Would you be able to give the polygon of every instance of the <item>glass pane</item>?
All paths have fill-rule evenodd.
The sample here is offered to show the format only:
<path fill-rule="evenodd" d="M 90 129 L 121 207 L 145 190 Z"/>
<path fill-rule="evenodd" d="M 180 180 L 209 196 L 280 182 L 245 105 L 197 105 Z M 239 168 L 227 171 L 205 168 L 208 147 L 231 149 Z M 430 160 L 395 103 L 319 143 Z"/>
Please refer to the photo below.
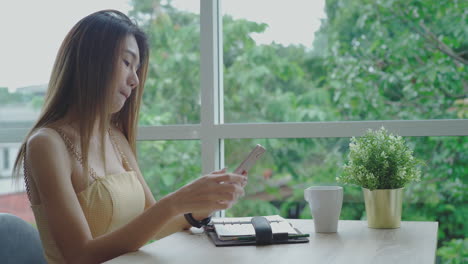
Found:
<path fill-rule="evenodd" d="M 37 119 L 44 100 L 45 91 L 47 90 L 47 85 L 34 86 L 40 91 L 35 93 L 31 87 L 25 87 L 17 88 L 14 90 L 10 90 L 6 87 L 0 87 L 0 129 L 5 128 L 30 128 Z M 0 42 L 0 50 L 2 44 Z"/>
<path fill-rule="evenodd" d="M 310 209 L 304 200 L 304 189 L 312 185 L 337 185 L 335 178 L 342 172 L 341 168 L 346 161 L 349 148 L 349 138 L 329 138 L 327 139 L 259 139 L 225 140 L 225 162 L 228 167 L 235 168 L 252 147 L 256 144 L 262 144 L 267 150 L 249 173 L 249 181 L 246 187 L 246 195 L 232 208 L 226 211 L 226 216 L 248 216 L 278 214 L 287 218 L 298 218 L 311 219 Z M 406 142 L 414 152 L 415 157 L 423 160 L 426 164 L 422 168 L 422 178 L 420 182 L 410 184 L 405 188 L 402 217 L 402 221 L 439 221 L 439 246 L 452 239 L 458 239 L 466 237 L 466 230 L 465 217 L 468 213 L 468 198 L 466 194 L 468 187 L 468 152 L 468 137 L 406 137 Z M 343 220 L 354 220 L 365 219 L 365 209 L 361 187 L 345 185 L 343 207 L 339 218 Z"/>
<path fill-rule="evenodd" d="M 144 125 L 179 124 L 192 124 L 200 122 L 200 45 L 200 22 L 199 1 L 187 0 L 159 1 L 132 1 L 133 9 L 130 14 L 135 17 L 150 39 L 150 65 L 141 108 L 139 124 Z"/>
<path fill-rule="evenodd" d="M 12 174 L 12 169 L 21 143 L 0 143 L 0 213 L 6 213 L 13 214 L 30 223 L 35 223 L 35 221 L 26 192 L 23 178 L 21 177 L 18 182 L 13 181 Z"/>
<path fill-rule="evenodd" d="M 43 103 L 54 61 L 58 50 L 65 36 L 75 23 L 85 16 L 99 10 L 106 9 L 116 9 L 126 13 L 131 9 L 127 0 L 105 1 L 97 1 L 87 0 L 76 2 L 52 1 L 34 1 L 30 2 L 20 1 L 1 1 L 0 6 L 0 32 L 9 37 L 0 42 L 0 101 L 0 128 L 29 128 L 36 121 Z"/>
<path fill-rule="evenodd" d="M 104 9 L 116 9 L 125 13 L 137 21 L 150 37 L 151 55 L 149 72 L 141 110 L 140 125 L 199 123 L 200 104 L 199 73 L 199 1 L 130 1 L 126 0 L 104 1 L 85 1 L 66 3 L 59 1 L 45 1 L 30 3 L 19 1 L 8 1 L 0 3 L 0 31 L 5 35 L 10 37 L 10 41 L 1 41 L 0 46 L 0 123 L 0 128 L 30 127 L 37 118 L 43 103 L 52 68 L 58 49 L 67 33 L 78 20 L 93 12 Z M 21 23 L 11 23 L 17 20 L 21 11 Z"/>
<path fill-rule="evenodd" d="M 457 1 L 426 0 L 422 1 L 343 1 L 327 0 L 311 1 L 307 0 L 273 1 L 223 0 L 224 107 L 225 121 L 230 123 L 259 122 L 341 121 L 382 120 L 407 120 L 468 118 L 468 98 L 466 90 L 468 75 L 468 40 L 465 36 L 468 25 L 464 12 Z"/>
<path fill-rule="evenodd" d="M 184 141 L 143 141 L 137 142 L 138 162 L 143 175 L 154 196 L 157 200 L 176 190 L 195 179 L 201 176 L 201 148 L 200 141 L 194 140 L 186 140 Z"/>

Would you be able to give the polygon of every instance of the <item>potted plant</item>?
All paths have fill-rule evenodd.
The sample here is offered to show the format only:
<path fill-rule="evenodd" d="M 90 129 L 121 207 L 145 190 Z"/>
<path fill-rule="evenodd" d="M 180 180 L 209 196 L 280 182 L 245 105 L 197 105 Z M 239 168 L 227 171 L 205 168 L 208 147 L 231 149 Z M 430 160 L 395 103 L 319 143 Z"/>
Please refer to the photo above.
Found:
<path fill-rule="evenodd" d="M 369 130 L 361 137 L 355 138 L 354 136 L 350 141 L 349 148 L 348 163 L 343 166 L 343 173 L 339 178 L 338 176 L 336 181 L 347 184 L 354 184 L 362 187 L 364 195 L 368 226 L 372 228 L 400 228 L 403 192 L 403 188 L 410 182 L 419 181 L 421 173 L 419 166 L 421 162 L 413 157 L 413 152 L 406 144 L 402 137 L 390 133 L 383 127 L 378 130 Z"/>

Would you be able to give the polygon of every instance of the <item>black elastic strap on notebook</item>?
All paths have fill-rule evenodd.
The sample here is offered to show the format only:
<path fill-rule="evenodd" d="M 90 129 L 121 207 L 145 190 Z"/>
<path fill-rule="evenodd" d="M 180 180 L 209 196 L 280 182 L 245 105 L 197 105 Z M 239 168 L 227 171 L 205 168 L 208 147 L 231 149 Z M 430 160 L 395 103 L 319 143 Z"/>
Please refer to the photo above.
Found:
<path fill-rule="evenodd" d="M 254 228 L 256 236 L 256 243 L 259 245 L 263 245 L 272 244 L 273 235 L 272 234 L 272 230 L 269 222 L 265 217 L 261 216 L 256 216 L 251 219 L 251 222 Z"/>

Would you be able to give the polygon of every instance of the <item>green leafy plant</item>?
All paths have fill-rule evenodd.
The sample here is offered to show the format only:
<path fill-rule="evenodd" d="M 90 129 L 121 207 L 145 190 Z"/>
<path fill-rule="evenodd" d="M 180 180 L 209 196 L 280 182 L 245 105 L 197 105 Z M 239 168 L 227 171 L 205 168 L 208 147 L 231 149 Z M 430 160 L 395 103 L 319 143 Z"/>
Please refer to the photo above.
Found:
<path fill-rule="evenodd" d="M 419 166 L 422 162 L 414 158 L 412 150 L 407 146 L 404 140 L 401 136 L 396 136 L 390 133 L 384 127 L 374 131 L 369 129 L 364 136 L 357 138 L 353 137 L 349 143 L 350 151 L 348 156 L 349 162 L 343 166 L 343 174 L 336 178 L 338 182 L 349 184 L 354 184 L 371 190 L 378 189 L 395 189 L 404 187 L 408 183 L 414 181 L 420 181 L 421 172 Z"/>
<path fill-rule="evenodd" d="M 468 237 L 463 239 L 454 239 L 444 243 L 444 245 L 437 250 L 437 254 L 443 258 L 442 263 L 447 264 L 459 264 L 468 262 Z"/>

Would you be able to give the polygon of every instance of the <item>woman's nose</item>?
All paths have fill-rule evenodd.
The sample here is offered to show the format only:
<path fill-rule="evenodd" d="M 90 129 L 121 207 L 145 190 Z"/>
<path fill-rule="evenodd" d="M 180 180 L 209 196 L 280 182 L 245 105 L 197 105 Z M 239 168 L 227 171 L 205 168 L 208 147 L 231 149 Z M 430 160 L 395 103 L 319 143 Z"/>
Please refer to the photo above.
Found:
<path fill-rule="evenodd" d="M 132 72 L 132 73 L 129 79 L 129 86 L 133 89 L 137 87 L 138 87 L 139 83 L 139 79 L 137 74 L 135 73 L 137 72 Z"/>

